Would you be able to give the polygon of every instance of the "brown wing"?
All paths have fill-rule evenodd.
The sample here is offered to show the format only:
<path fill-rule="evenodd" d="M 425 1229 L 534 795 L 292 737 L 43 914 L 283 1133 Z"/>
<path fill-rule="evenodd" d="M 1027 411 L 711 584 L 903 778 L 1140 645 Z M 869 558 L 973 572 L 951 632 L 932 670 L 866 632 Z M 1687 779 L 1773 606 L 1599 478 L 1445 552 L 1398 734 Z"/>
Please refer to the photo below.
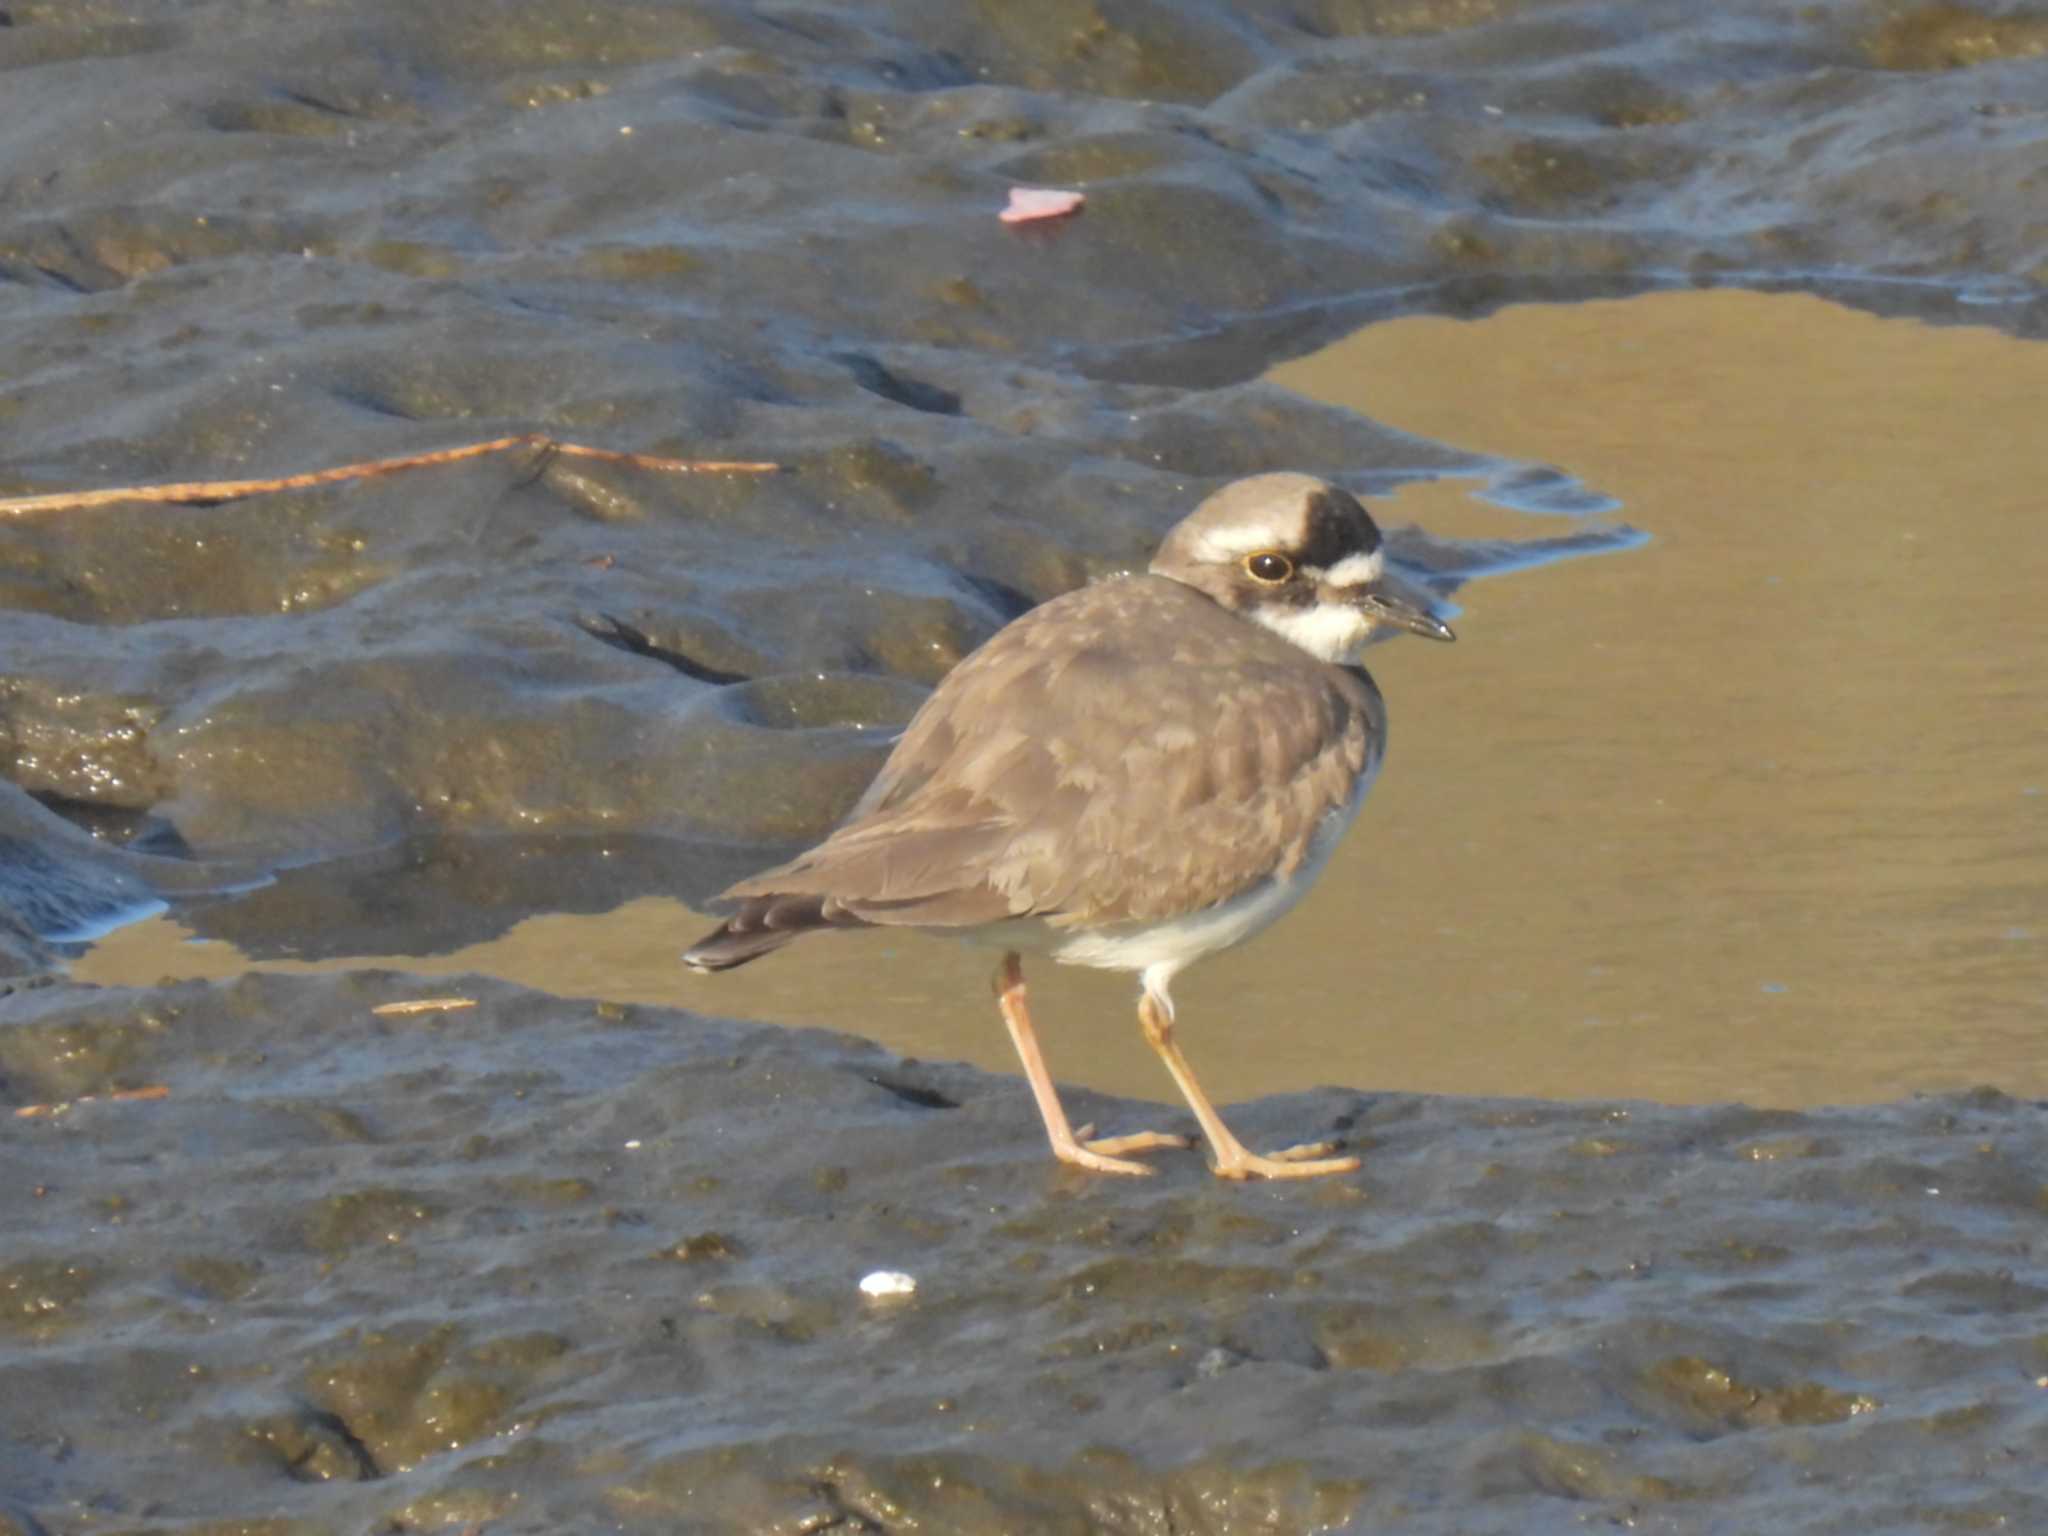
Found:
<path fill-rule="evenodd" d="M 1218 903 L 1264 876 L 1292 872 L 1324 817 L 1344 806 L 1380 748 L 1385 716 L 1376 690 L 1362 672 L 1318 664 L 1281 639 L 1226 612 L 1205 596 L 1166 578 L 1143 575 L 1082 588 L 1021 617 L 954 668 L 916 715 L 853 816 L 826 841 L 788 864 L 733 886 L 729 897 L 822 897 L 822 916 L 884 924 L 964 926 L 1028 914 L 1079 926 L 1160 919 Z"/>

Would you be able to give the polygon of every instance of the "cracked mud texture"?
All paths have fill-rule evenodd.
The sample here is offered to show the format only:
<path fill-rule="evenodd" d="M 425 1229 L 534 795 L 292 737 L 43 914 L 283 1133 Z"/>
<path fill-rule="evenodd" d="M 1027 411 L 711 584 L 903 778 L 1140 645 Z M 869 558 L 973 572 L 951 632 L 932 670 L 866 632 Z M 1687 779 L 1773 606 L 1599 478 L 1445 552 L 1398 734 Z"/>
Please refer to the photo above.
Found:
<path fill-rule="evenodd" d="M 10 1177 L 0 1185 L 0 1336 L 9 1382 L 0 1481 L 34 1530 L 331 1532 L 483 1524 L 492 1531 L 628 1530 L 1309 1531 L 1520 1532 L 1614 1526 L 1658 1532 L 2033 1529 L 2048 1521 L 2048 1342 L 2040 1328 L 2048 1130 L 2040 1108 L 1990 1091 L 1815 1113 L 1418 1097 L 1323 1089 L 1240 1109 L 1256 1141 L 1335 1133 L 1365 1156 L 1360 1175 L 1299 1185 L 1223 1185 L 1190 1153 L 1161 1154 L 1155 1179 L 1101 1180 L 1054 1165 L 1022 1085 L 961 1066 L 907 1062 L 861 1040 L 555 998 L 495 982 L 363 973 L 126 991 L 43 986 L 0 999 L 0 1106 L 65 1105 L 6 1125 Z M 1159 1118 L 1159 1108 L 1076 1094 L 1082 1112 L 1115 1129 Z M 875 1268 L 912 1273 L 914 1297 L 871 1302 L 857 1282 Z M 424 995 L 470 997 L 477 1007 L 393 1017 L 371 1008 Z M 140 1103 L 105 1096 L 153 1082 L 169 1095 Z"/>

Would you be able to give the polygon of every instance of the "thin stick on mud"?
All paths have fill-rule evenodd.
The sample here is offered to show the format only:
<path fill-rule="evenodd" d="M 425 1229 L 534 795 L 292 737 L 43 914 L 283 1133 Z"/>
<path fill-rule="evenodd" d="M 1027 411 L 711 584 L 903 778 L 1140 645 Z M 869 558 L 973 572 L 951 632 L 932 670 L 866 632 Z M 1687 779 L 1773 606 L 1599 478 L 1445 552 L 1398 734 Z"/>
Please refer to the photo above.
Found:
<path fill-rule="evenodd" d="M 681 459 L 597 448 L 558 440 L 541 433 L 524 433 L 477 443 L 272 478 L 185 482 L 0 498 L 0 517 L 22 517 L 44 512 L 87 508 L 127 501 L 166 503 L 219 503 L 256 495 L 319 486 L 461 461 L 520 448 L 530 448 L 549 456 L 582 457 L 668 473 L 691 474 L 770 474 L 782 469 L 777 462 Z"/>
<path fill-rule="evenodd" d="M 159 1101 L 168 1097 L 170 1090 L 167 1084 L 153 1084 L 138 1088 L 113 1090 L 103 1095 L 81 1095 L 77 1100 L 28 1104 L 17 1107 L 13 1112 L 15 1118 L 50 1118 L 65 1113 L 75 1104 L 91 1103 L 103 1097 L 107 1100 L 125 1102 Z"/>
<path fill-rule="evenodd" d="M 401 1017 L 424 1013 L 466 1010 L 477 1006 L 477 999 L 461 996 L 442 996 L 437 997 L 401 1000 L 377 1005 L 369 1009 L 373 1015 Z"/>

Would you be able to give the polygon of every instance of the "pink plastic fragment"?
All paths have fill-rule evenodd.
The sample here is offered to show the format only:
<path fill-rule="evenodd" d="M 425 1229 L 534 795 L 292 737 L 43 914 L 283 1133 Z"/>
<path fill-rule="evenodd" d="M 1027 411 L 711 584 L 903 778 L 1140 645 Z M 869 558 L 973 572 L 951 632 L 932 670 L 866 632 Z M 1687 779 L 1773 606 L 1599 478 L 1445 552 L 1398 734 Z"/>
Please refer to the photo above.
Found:
<path fill-rule="evenodd" d="M 1005 224 L 1018 224 L 1065 217 L 1079 211 L 1085 203 L 1085 195 L 1079 191 L 1014 187 L 1009 190 L 1008 204 L 998 215 Z"/>

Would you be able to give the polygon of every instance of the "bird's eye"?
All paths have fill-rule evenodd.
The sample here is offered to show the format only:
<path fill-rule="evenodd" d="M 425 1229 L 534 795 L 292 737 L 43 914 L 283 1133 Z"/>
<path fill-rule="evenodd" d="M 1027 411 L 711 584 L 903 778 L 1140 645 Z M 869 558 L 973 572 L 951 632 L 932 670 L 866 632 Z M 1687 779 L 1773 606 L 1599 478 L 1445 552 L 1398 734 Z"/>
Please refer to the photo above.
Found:
<path fill-rule="evenodd" d="M 1246 556 L 1243 562 L 1243 568 L 1254 580 L 1266 584 L 1276 584 L 1286 581 L 1294 572 L 1294 563 L 1285 555 L 1275 551 L 1261 551 Z"/>

